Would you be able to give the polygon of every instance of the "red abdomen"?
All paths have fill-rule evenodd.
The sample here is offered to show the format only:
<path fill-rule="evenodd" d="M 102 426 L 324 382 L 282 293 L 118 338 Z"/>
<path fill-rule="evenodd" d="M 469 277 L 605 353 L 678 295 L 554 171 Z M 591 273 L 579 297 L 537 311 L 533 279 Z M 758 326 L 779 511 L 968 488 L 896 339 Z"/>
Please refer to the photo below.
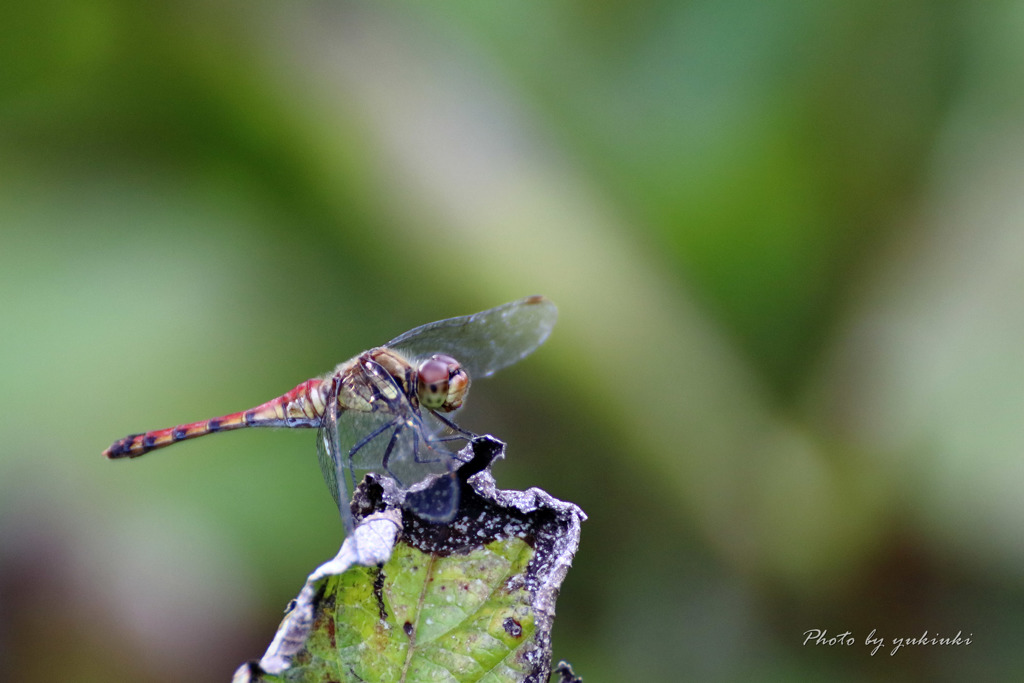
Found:
<path fill-rule="evenodd" d="M 323 380 L 317 378 L 305 381 L 287 393 L 252 409 L 198 422 L 127 436 L 115 442 L 103 452 L 105 456 L 112 459 L 137 457 L 150 451 L 182 441 L 217 432 L 250 427 L 319 427 L 323 409 Z"/>

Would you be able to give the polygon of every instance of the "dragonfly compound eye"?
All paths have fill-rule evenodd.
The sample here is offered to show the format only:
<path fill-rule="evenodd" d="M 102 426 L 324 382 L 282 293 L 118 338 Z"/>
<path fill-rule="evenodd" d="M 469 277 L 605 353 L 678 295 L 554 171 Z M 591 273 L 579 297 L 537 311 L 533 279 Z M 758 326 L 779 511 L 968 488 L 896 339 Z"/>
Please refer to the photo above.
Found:
<path fill-rule="evenodd" d="M 420 365 L 418 371 L 418 393 L 422 406 L 431 409 L 437 409 L 442 407 L 448 398 L 449 386 L 449 368 L 445 362 L 436 358 L 431 358 Z"/>
<path fill-rule="evenodd" d="M 445 354 L 435 354 L 428 360 L 421 364 L 419 371 L 419 393 L 421 404 L 429 408 L 449 412 L 461 407 L 469 387 L 470 380 L 468 375 L 457 360 Z"/>

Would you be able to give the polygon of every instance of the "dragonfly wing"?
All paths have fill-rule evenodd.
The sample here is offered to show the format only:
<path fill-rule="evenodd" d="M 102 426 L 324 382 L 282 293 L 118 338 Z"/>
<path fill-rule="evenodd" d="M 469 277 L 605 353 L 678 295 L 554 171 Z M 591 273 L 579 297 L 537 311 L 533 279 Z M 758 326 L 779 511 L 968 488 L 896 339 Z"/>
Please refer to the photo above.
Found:
<path fill-rule="evenodd" d="M 341 438 L 338 427 L 339 412 L 337 399 L 340 383 L 335 381 L 327 395 L 327 399 L 317 438 L 318 461 L 325 481 L 338 508 L 347 533 L 351 533 L 354 528 L 349 502 L 352 495 L 349 473 L 340 466 L 344 462 Z"/>
<path fill-rule="evenodd" d="M 547 339 L 557 319 L 557 309 L 551 301 L 541 296 L 532 296 L 475 314 L 438 321 L 415 328 L 397 337 L 386 344 L 411 359 L 425 357 L 435 353 L 445 353 L 459 361 L 473 379 L 485 377 L 516 362 L 532 352 Z"/>
<path fill-rule="evenodd" d="M 454 471 L 437 478 L 424 488 L 409 493 L 406 498 L 405 503 L 407 507 L 415 511 L 422 518 L 435 522 L 449 522 L 454 518 L 458 509 L 459 499 L 459 489 L 457 476 Z"/>

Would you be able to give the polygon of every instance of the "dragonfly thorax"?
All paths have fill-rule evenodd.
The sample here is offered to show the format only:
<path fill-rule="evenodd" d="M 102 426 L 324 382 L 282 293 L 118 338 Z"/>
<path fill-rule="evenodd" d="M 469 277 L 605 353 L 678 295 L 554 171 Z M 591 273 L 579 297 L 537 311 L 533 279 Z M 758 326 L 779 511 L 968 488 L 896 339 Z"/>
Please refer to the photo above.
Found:
<path fill-rule="evenodd" d="M 375 399 L 371 390 L 366 389 L 373 385 L 355 380 L 361 373 L 349 373 L 349 364 L 364 365 L 371 374 L 373 366 L 379 367 L 394 380 L 396 389 L 406 395 L 412 403 L 432 411 L 451 412 L 461 407 L 468 392 L 470 378 L 459 362 L 449 355 L 437 353 L 417 363 L 395 350 L 385 347 L 378 347 L 338 367 L 335 374 L 342 378 L 343 389 L 338 398 L 342 408 L 372 411 Z"/>
<path fill-rule="evenodd" d="M 457 360 L 445 354 L 435 354 L 420 364 L 417 370 L 417 392 L 421 405 L 429 409 L 449 412 L 457 409 L 462 405 L 469 387 L 469 377 Z"/>

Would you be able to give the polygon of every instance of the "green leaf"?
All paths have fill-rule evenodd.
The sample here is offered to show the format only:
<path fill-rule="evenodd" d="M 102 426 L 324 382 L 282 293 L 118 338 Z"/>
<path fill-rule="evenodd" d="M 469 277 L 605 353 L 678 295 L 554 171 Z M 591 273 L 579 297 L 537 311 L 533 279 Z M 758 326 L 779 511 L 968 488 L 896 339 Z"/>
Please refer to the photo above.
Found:
<path fill-rule="evenodd" d="M 556 595 L 578 545 L 579 526 L 586 516 L 574 505 L 557 500 L 537 488 L 524 492 L 498 490 L 489 471 L 490 461 L 503 455 L 503 443 L 484 439 L 472 444 L 476 459 L 460 471 L 461 495 L 458 515 L 447 524 L 428 523 L 400 506 L 407 494 L 386 477 L 369 474 L 356 497 L 362 520 L 335 559 L 313 571 L 263 659 L 240 667 L 235 682 L 391 682 L 514 683 L 524 681 L 546 681 L 551 670 L 550 635 Z"/>
<path fill-rule="evenodd" d="M 529 595 L 521 581 L 516 584 L 515 577 L 522 576 L 534 551 L 521 539 L 513 538 L 491 543 L 464 556 L 439 557 L 400 543 L 386 567 L 357 567 L 328 580 L 319 618 L 324 620 L 321 637 L 309 643 L 306 655 L 296 661 L 286 680 L 310 680 L 310 674 L 321 670 L 328 676 L 313 676 L 311 680 L 331 680 L 330 675 L 351 681 L 388 680 L 518 681 L 531 669 L 525 655 L 537 648 L 532 640 L 534 628 Z"/>

